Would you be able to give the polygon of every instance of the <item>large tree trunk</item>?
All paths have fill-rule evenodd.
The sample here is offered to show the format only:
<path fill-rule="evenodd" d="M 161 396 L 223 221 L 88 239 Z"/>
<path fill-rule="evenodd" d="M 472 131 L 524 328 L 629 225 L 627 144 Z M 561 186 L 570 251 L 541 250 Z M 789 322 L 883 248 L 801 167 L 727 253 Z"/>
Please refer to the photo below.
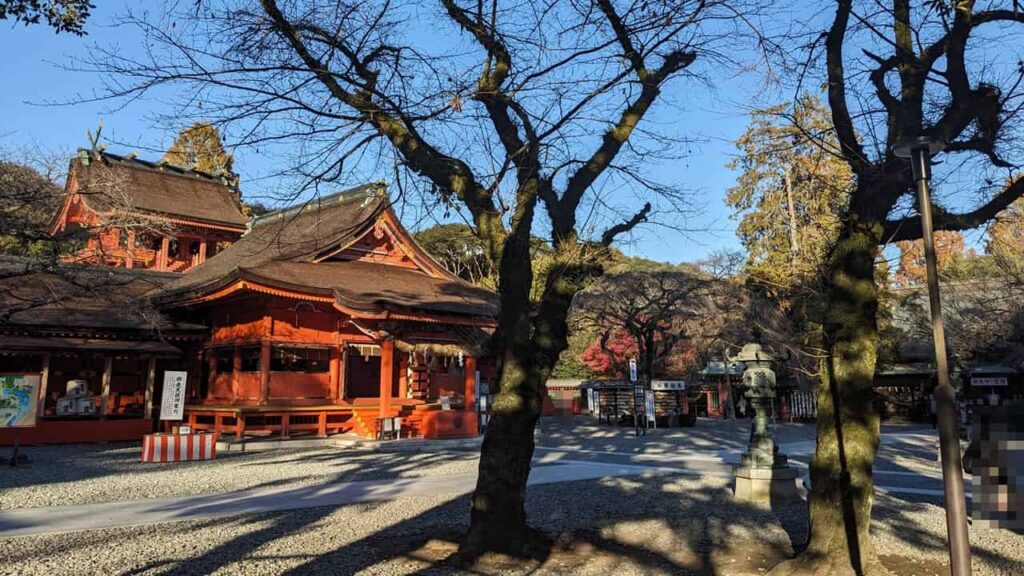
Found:
<path fill-rule="evenodd" d="M 541 555 L 540 537 L 528 527 L 525 509 L 526 488 L 534 450 L 534 431 L 540 410 L 510 412 L 497 412 L 490 421 L 483 441 L 477 486 L 472 498 L 470 528 L 462 547 L 463 553 L 472 558 L 486 551 L 496 551 L 521 556 Z"/>
<path fill-rule="evenodd" d="M 573 296 L 594 270 L 578 264 L 560 267 L 556 273 L 549 273 L 545 295 L 536 314 L 531 315 L 528 294 L 533 278 L 529 260 L 528 243 L 505 252 L 502 263 L 501 293 L 502 303 L 498 328 L 492 340 L 492 352 L 496 358 L 498 371 L 497 393 L 492 408 L 492 415 L 482 445 L 477 485 L 472 497 L 470 528 L 459 550 L 464 560 L 470 561 L 484 552 L 493 551 L 534 558 L 546 553 L 549 543 L 544 535 L 528 527 L 525 509 L 526 490 L 534 449 L 534 430 L 540 416 L 545 384 L 560 354 L 568 345 L 567 319 Z"/>
<path fill-rule="evenodd" d="M 812 488 L 810 496 L 810 537 L 806 551 L 796 559 L 778 566 L 773 573 L 835 575 L 885 573 L 873 549 L 869 535 L 873 490 L 872 466 L 879 442 L 879 420 L 873 400 L 872 386 L 879 340 L 876 319 L 878 292 L 874 276 L 874 264 L 881 238 L 881 223 L 851 218 L 844 226 L 831 255 L 824 323 L 826 353 L 821 364 L 821 384 L 818 393 L 817 445 L 810 469 Z"/>

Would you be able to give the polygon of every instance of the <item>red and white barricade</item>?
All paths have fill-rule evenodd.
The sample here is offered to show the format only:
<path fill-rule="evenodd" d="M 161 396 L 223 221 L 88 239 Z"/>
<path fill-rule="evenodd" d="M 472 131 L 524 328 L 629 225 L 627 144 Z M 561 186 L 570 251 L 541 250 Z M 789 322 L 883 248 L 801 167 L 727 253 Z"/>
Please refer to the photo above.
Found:
<path fill-rule="evenodd" d="M 195 460 L 208 460 L 216 457 L 216 434 L 206 433 L 198 434 L 152 434 L 144 436 L 141 461 L 146 462 L 171 462 Z"/>

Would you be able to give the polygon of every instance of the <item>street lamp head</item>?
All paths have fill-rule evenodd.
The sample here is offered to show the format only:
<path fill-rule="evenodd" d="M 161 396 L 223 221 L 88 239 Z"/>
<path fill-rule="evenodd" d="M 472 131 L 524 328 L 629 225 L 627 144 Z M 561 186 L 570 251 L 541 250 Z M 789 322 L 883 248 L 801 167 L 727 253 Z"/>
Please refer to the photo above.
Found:
<path fill-rule="evenodd" d="M 893 152 L 897 157 L 910 158 L 915 181 L 931 179 L 931 156 L 943 150 L 945 146 L 944 141 L 927 136 L 919 136 L 917 137 L 903 140 L 893 147 Z"/>

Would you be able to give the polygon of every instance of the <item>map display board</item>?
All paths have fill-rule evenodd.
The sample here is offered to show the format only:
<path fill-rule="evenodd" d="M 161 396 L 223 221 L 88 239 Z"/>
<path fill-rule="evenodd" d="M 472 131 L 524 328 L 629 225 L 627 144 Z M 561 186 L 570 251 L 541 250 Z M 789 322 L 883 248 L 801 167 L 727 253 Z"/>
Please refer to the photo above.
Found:
<path fill-rule="evenodd" d="M 41 374 L 0 374 L 0 428 L 27 427 L 34 427 L 37 422 L 37 410 L 41 379 Z"/>

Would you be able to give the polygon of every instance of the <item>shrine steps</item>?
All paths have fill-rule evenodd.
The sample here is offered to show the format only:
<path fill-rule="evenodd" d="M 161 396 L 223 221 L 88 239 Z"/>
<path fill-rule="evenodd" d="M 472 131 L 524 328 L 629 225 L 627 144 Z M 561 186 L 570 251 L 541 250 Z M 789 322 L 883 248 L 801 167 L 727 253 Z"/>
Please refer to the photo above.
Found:
<path fill-rule="evenodd" d="M 374 439 L 378 438 L 377 420 L 380 416 L 379 406 L 373 405 L 353 407 L 352 416 L 352 431 L 363 438 Z M 416 438 L 422 436 L 422 412 L 411 405 L 404 406 L 394 406 L 388 411 L 387 416 L 392 417 L 400 416 L 402 418 L 401 433 L 401 438 Z"/>

